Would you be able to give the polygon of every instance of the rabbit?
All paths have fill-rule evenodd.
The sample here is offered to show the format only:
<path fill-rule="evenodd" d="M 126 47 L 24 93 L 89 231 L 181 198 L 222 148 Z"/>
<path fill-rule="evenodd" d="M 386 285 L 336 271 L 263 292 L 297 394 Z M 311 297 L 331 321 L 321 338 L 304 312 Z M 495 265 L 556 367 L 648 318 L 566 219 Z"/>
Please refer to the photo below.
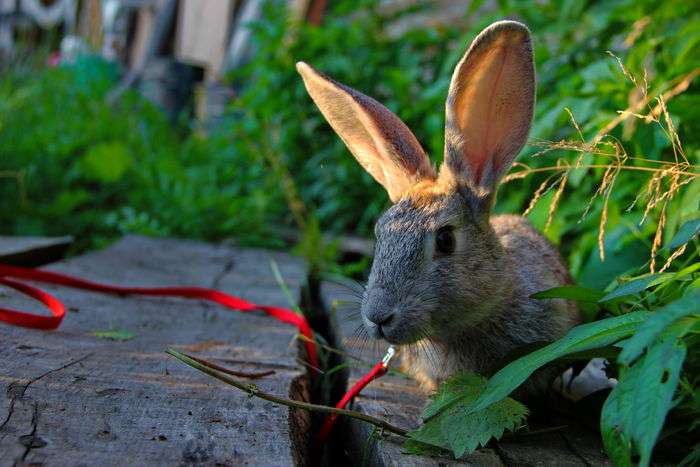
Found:
<path fill-rule="evenodd" d="M 533 293 L 573 282 L 556 248 L 519 215 L 490 216 L 498 184 L 525 143 L 531 125 L 535 95 L 535 75 L 530 33 L 526 26 L 516 21 L 498 21 L 480 32 L 455 68 L 447 96 L 444 159 L 438 173 L 412 132 L 395 114 L 373 99 L 330 78 L 301 61 L 296 66 L 313 101 L 362 167 L 385 188 L 393 204 L 375 224 L 375 255 L 361 303 L 362 324 L 370 335 L 397 346 L 402 356 L 402 369 L 415 378 L 426 391 L 434 391 L 438 384 L 457 372 L 472 371 L 487 376 L 494 373 L 508 356 L 525 345 L 555 340 L 580 321 L 575 303 L 560 299 L 540 300 L 529 298 Z M 542 390 L 549 383 L 536 375 L 529 382 L 532 391 Z"/>

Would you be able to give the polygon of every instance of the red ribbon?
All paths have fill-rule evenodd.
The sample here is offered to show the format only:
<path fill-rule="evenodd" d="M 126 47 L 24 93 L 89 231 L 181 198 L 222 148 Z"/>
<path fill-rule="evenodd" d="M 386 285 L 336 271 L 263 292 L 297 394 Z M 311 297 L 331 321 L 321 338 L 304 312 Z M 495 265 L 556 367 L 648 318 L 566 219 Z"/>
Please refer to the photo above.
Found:
<path fill-rule="evenodd" d="M 344 409 L 350 401 L 360 393 L 369 383 L 385 374 L 388 370 L 388 364 L 394 354 L 393 348 L 389 351 L 383 360 L 377 363 L 370 371 L 354 384 L 351 388 L 336 405 L 335 408 Z M 338 416 L 337 414 L 330 414 L 326 419 L 319 432 L 318 437 L 319 444 L 323 444 L 327 440 L 331 433 Z"/>
<path fill-rule="evenodd" d="M 167 296 L 199 299 L 217 303 L 231 309 L 244 312 L 259 310 L 282 322 L 295 325 L 301 334 L 306 338 L 304 343 L 311 367 L 315 370 L 319 368 L 313 332 L 305 318 L 291 310 L 279 307 L 261 305 L 211 289 L 195 287 L 166 287 L 154 288 L 113 286 L 98 283 L 63 274 L 37 269 L 31 269 L 0 264 L 0 283 L 10 287 L 45 304 L 51 312 L 51 316 L 38 315 L 0 307 L 0 320 L 14 325 L 31 328 L 49 330 L 56 329 L 61 323 L 65 315 L 65 307 L 58 299 L 36 288 L 8 278 L 22 279 L 54 284 L 80 289 L 115 294 L 128 294 L 158 296 Z"/>
<path fill-rule="evenodd" d="M 297 326 L 299 333 L 306 337 L 304 344 L 307 351 L 310 365 L 316 371 L 319 366 L 313 333 L 305 317 L 285 308 L 261 305 L 211 289 L 195 287 L 161 287 L 155 288 L 112 286 L 85 280 L 68 275 L 37 269 L 31 269 L 0 264 L 0 283 L 16 290 L 43 303 L 51 312 L 51 316 L 39 315 L 0 307 L 0 320 L 13 325 L 37 329 L 49 330 L 56 329 L 61 323 L 65 315 L 65 306 L 56 298 L 41 290 L 10 278 L 29 280 L 65 286 L 73 288 L 115 294 L 127 294 L 157 296 L 165 296 L 200 299 L 217 303 L 231 309 L 244 312 L 258 310 L 263 311 L 279 321 Z M 375 365 L 370 372 L 358 381 L 353 386 L 335 406 L 342 409 L 372 381 L 384 375 L 387 371 L 387 365 L 393 354 L 393 349 L 383 360 Z M 322 444 L 329 436 L 337 418 L 337 414 L 332 414 L 325 421 L 319 433 L 319 440 Z"/>

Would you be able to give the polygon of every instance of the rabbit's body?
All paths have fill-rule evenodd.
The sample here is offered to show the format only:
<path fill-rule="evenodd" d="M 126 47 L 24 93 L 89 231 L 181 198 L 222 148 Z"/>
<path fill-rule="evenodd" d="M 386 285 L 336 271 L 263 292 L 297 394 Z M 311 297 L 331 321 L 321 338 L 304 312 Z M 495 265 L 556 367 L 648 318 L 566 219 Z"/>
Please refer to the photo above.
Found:
<path fill-rule="evenodd" d="M 361 165 L 384 187 L 395 204 L 382 215 L 374 229 L 377 239 L 375 256 L 362 303 L 363 324 L 370 335 L 404 347 L 403 367 L 429 389 L 454 373 L 467 370 L 489 375 L 521 346 L 555 340 L 579 320 L 574 304 L 561 300 L 537 300 L 530 297 L 533 293 L 570 283 L 568 272 L 555 248 L 521 216 L 489 216 L 499 180 L 506 173 L 525 142 L 531 124 L 535 91 L 534 68 L 529 30 L 519 22 L 497 22 L 478 35 L 454 71 L 446 104 L 445 157 L 438 173 L 412 133 L 400 119 L 375 100 L 330 79 L 301 62 L 297 66 L 311 97 Z M 529 384 L 542 388 L 548 375 L 532 379 Z"/>
<path fill-rule="evenodd" d="M 514 356 L 518 349 L 531 344 L 553 341 L 578 322 L 579 314 L 574 302 L 556 299 L 543 301 L 528 297 L 536 292 L 571 283 L 570 275 L 557 250 L 522 217 L 511 215 L 502 215 L 491 218 L 490 224 L 501 245 L 502 259 L 508 265 L 498 270 L 504 272 L 496 284 L 480 284 L 488 294 L 500 299 L 490 304 L 486 319 L 450 339 L 427 338 L 421 342 L 407 346 L 401 353 L 401 368 L 429 391 L 435 390 L 437 385 L 456 372 L 471 371 L 487 376 L 492 374 Z M 551 372 L 540 372 L 522 388 L 521 394 L 530 394 L 544 390 L 555 374 Z"/>

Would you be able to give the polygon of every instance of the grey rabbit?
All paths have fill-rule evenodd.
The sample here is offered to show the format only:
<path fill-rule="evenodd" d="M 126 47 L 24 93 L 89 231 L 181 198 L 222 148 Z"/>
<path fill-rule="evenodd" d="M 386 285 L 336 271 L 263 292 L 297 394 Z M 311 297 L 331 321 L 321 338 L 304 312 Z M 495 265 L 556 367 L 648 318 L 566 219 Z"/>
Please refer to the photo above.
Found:
<path fill-rule="evenodd" d="M 526 25 L 513 21 L 499 21 L 480 32 L 455 68 L 447 96 L 444 161 L 438 173 L 412 132 L 395 114 L 373 99 L 326 76 L 301 61 L 296 66 L 314 102 L 360 164 L 386 189 L 393 204 L 375 224 L 376 251 L 361 306 L 362 322 L 370 335 L 400 346 L 403 368 L 429 391 L 457 371 L 474 371 L 488 376 L 498 370 L 504 359 L 522 346 L 557 339 L 580 320 L 575 303 L 559 299 L 541 300 L 529 298 L 533 293 L 572 282 L 558 251 L 520 215 L 490 215 L 498 184 L 525 143 L 531 125 L 535 95 L 534 66 L 530 33 Z M 546 378 L 535 376 L 529 382 L 532 391 L 542 390 Z"/>

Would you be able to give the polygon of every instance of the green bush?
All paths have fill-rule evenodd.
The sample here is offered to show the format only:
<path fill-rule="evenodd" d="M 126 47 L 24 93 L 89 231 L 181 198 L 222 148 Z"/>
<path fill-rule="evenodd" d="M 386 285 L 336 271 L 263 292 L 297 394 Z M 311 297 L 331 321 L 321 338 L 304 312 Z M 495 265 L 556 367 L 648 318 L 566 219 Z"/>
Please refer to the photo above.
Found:
<path fill-rule="evenodd" d="M 4 233 L 28 235 L 53 235 L 70 233 L 78 238 L 78 248 L 95 246 L 120 234 L 131 232 L 148 234 L 216 238 L 235 235 L 243 240 L 262 243 L 268 212 L 284 212 L 281 195 L 276 194 L 276 184 L 256 159 L 247 159 L 249 152 L 234 151 L 230 135 L 222 133 L 206 138 L 182 128 L 171 128 L 162 112 L 134 94 L 128 94 L 114 109 L 105 103 L 105 94 L 116 82 L 116 69 L 97 58 L 87 57 L 74 64 L 46 70 L 34 75 L 10 75 L 0 81 L 0 168 L 5 177 L 0 180 L 0 224 Z"/>

